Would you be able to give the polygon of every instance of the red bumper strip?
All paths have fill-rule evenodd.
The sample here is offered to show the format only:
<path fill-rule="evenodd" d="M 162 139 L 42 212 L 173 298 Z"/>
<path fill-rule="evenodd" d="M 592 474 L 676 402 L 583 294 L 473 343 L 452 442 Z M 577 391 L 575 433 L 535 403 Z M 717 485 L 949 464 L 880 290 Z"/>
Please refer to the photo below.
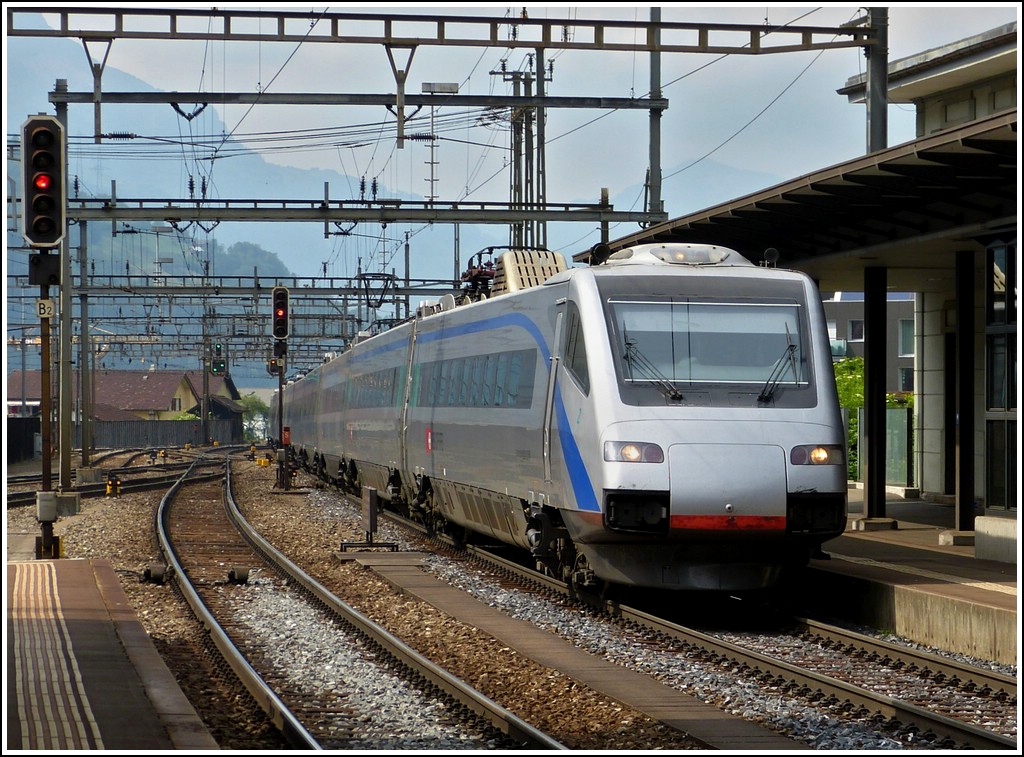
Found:
<path fill-rule="evenodd" d="M 786 516 L 716 516 L 702 515 L 698 516 L 674 515 L 670 519 L 670 529 L 675 530 L 695 530 L 712 531 L 735 530 L 784 530 L 786 526 Z"/>

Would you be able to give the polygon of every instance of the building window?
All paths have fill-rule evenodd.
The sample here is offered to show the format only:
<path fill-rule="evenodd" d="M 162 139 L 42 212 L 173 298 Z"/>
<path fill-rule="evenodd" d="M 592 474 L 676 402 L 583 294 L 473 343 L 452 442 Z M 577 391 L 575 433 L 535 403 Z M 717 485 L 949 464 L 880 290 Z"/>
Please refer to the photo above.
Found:
<path fill-rule="evenodd" d="M 989 421 L 986 425 L 986 489 L 985 504 L 986 510 L 1002 510 L 1015 512 L 1018 508 L 1017 501 L 1017 479 L 1015 462 L 1017 453 L 1016 442 L 1016 421 Z"/>
<path fill-rule="evenodd" d="M 899 319 L 899 332 L 898 357 L 914 357 L 914 319 Z"/>
<path fill-rule="evenodd" d="M 914 371 L 913 367 L 900 367 L 898 371 L 899 392 L 903 392 L 912 393 L 914 390 Z"/>
<path fill-rule="evenodd" d="M 176 397 L 172 399 L 170 410 L 173 412 L 180 412 L 182 408 L 181 407 L 181 398 Z"/>
<path fill-rule="evenodd" d="M 847 337 L 848 341 L 864 341 L 864 323 L 863 319 L 853 319 L 848 322 Z"/>
<path fill-rule="evenodd" d="M 985 353 L 986 382 L 985 447 L 985 512 L 996 511 L 1015 514 L 1017 509 L 1017 371 L 1017 273 L 1015 245 L 996 242 L 987 249 Z"/>
<path fill-rule="evenodd" d="M 988 295 L 986 303 L 986 323 L 990 326 L 1002 326 L 1016 323 L 1017 317 L 1016 286 L 1012 289 L 1014 296 L 1008 297 L 1007 281 L 1016 283 L 1017 277 L 1015 251 L 1015 246 L 997 245 L 988 249 Z"/>
<path fill-rule="evenodd" d="M 1015 390 L 1013 386 L 1014 375 L 1012 371 L 1008 371 L 1008 366 L 1015 365 L 1015 360 L 1009 360 L 1008 349 L 1012 352 L 1015 345 L 1009 344 L 1005 335 L 990 335 L 987 341 L 987 389 L 986 396 L 988 410 L 1005 410 L 1012 406 L 1015 399 Z"/>

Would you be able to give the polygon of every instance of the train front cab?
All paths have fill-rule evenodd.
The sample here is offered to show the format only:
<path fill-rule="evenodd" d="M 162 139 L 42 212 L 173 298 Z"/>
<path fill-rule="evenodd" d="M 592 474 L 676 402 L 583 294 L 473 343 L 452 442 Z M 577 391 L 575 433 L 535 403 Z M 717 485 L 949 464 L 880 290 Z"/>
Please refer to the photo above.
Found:
<path fill-rule="evenodd" d="M 748 264 L 696 275 L 614 275 L 597 281 L 609 349 L 595 349 L 601 340 L 592 325 L 586 340 L 591 374 L 615 376 L 615 382 L 591 382 L 589 404 L 595 414 L 600 456 L 588 460 L 601 512 L 567 511 L 565 525 L 597 576 L 615 583 L 682 589 L 748 590 L 773 586 L 787 567 L 803 566 L 822 543 L 842 533 L 846 523 L 845 446 L 823 316 L 812 285 L 803 275 L 762 270 Z M 571 321 L 563 358 L 568 371 L 573 364 Z"/>

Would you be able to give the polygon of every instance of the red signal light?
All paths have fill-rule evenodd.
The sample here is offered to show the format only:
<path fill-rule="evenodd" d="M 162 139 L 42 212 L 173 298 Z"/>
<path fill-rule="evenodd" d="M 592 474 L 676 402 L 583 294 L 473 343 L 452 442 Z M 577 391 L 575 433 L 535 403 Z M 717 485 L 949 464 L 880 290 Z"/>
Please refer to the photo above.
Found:
<path fill-rule="evenodd" d="M 289 291 L 286 287 L 278 286 L 273 288 L 272 295 L 273 318 L 272 321 L 272 335 L 277 340 L 287 339 L 289 335 Z"/>
<path fill-rule="evenodd" d="M 56 247 L 64 237 L 66 222 L 66 189 L 64 176 L 66 149 L 64 127 L 56 117 L 41 114 L 30 117 L 22 126 L 22 186 L 24 194 L 22 206 L 23 236 L 32 247 Z"/>

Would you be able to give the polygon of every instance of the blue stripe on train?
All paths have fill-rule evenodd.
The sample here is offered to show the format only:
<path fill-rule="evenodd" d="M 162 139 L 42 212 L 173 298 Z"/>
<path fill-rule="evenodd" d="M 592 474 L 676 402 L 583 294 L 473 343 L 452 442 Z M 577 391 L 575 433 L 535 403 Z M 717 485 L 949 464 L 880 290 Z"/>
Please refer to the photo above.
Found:
<path fill-rule="evenodd" d="M 597 512 L 600 508 L 577 443 L 571 432 L 564 406 L 556 385 L 555 402 L 559 439 L 578 509 Z M 523 314 L 512 313 L 454 326 L 447 325 L 434 331 L 417 335 L 417 340 L 424 343 L 462 337 L 471 334 L 508 327 L 522 328 L 533 337 L 545 361 L 550 362 L 550 351 L 538 326 Z M 396 339 L 390 343 L 373 348 L 353 357 L 353 363 L 407 346 L 407 339 Z"/>

